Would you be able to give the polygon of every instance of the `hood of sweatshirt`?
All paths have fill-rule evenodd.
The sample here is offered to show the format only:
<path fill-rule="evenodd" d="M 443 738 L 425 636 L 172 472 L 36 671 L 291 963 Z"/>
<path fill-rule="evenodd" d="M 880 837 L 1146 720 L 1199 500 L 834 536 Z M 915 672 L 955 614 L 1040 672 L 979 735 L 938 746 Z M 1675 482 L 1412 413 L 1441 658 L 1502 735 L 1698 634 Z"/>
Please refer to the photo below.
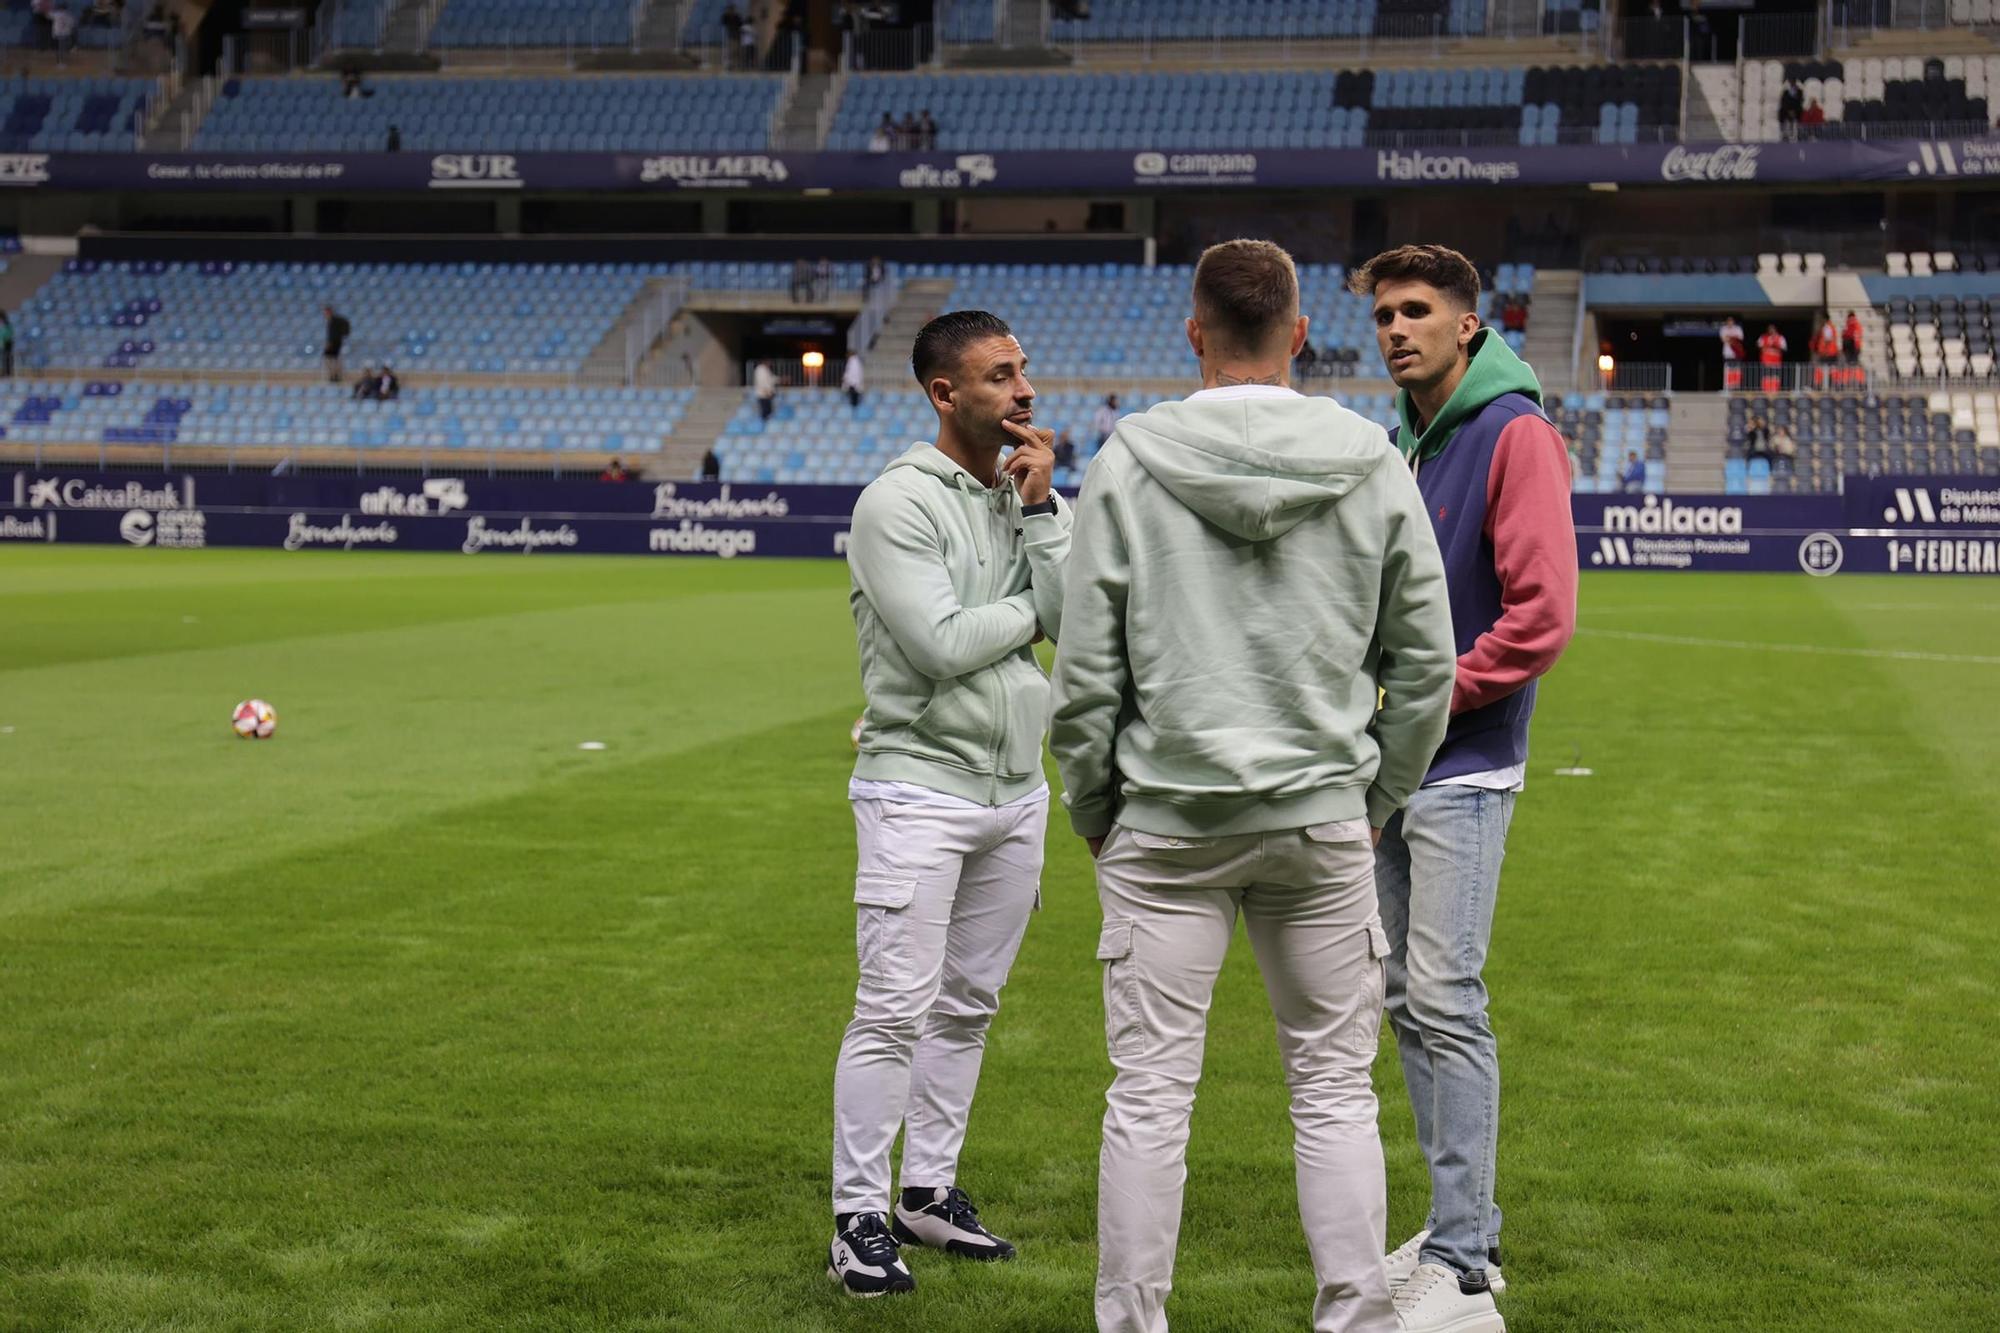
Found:
<path fill-rule="evenodd" d="M 1397 442 L 1404 456 L 1428 460 L 1444 450 L 1461 425 L 1503 394 L 1520 393 L 1541 404 L 1541 385 L 1530 367 L 1520 359 L 1496 331 L 1484 327 L 1475 334 L 1470 345 L 1470 366 L 1437 418 L 1419 428 L 1415 407 L 1407 390 L 1398 391 L 1396 409 L 1400 425 Z"/>
<path fill-rule="evenodd" d="M 1012 506 L 1018 503 L 1012 486 L 1004 481 L 999 486 L 988 487 L 930 443 L 920 441 L 913 444 L 884 468 L 885 474 L 901 469 L 909 469 L 934 478 L 941 484 L 958 493 L 964 503 L 992 509 Z M 982 524 L 974 524 L 973 529 L 974 546 L 981 564 L 985 564 L 992 554 L 989 539 Z"/>
<path fill-rule="evenodd" d="M 1184 505 L 1210 523 L 1241 538 L 1260 542 L 1278 537 L 1327 506 L 1338 503 L 1393 454 L 1381 428 L 1327 398 L 1263 394 L 1245 397 L 1197 398 L 1164 403 L 1119 421 L 1118 432 L 1137 464 Z"/>

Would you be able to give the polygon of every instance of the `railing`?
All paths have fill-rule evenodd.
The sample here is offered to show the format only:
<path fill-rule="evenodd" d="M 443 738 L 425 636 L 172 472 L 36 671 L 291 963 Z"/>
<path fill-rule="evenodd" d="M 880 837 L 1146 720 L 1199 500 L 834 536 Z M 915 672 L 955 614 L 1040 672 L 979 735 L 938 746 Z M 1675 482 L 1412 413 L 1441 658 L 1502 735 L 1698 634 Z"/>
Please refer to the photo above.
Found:
<path fill-rule="evenodd" d="M 1405 149 L 1520 147 L 1519 130 L 1370 130 L 1363 131 L 1363 146 L 1370 148 Z M 1597 126 L 1562 126 L 1554 133 L 1555 144 L 1568 146 L 1627 143 L 1615 133 L 1606 138 Z M 1643 144 L 1669 144 L 1681 141 L 1677 126 L 1637 126 L 1632 142 Z"/>
<path fill-rule="evenodd" d="M 1992 130 L 1984 122 L 1976 119 L 1967 121 L 1831 122 L 1816 126 L 1793 126 L 1790 137 L 1777 140 L 1747 140 L 1745 142 L 1933 140 L 1988 137 Z"/>
<path fill-rule="evenodd" d="M 1819 15 L 1812 13 L 1762 15 L 1744 14 L 1739 20 L 1738 39 L 1739 58 L 1745 60 L 1813 58 L 1822 54 Z"/>
<path fill-rule="evenodd" d="M 934 25 L 924 22 L 908 28 L 874 28 L 847 33 L 843 42 L 842 63 L 846 68 L 856 71 L 895 71 L 914 70 L 934 63 L 939 58 Z"/>
<path fill-rule="evenodd" d="M 1787 362 L 1776 365 L 1765 365 L 1751 358 L 1725 368 L 1725 393 L 1750 395 L 1819 392 L 1853 393 L 1866 387 L 1866 377 L 1862 367 L 1841 363 Z M 1733 387 L 1727 383 L 1729 369 L 1740 369 L 1740 382 Z"/>
<path fill-rule="evenodd" d="M 1825 0 L 1823 11 L 1830 45 L 1836 46 L 1851 45 L 1857 32 L 1864 35 L 1877 30 L 1909 30 L 1928 31 L 1967 27 L 1952 20 L 1950 0 Z"/>
<path fill-rule="evenodd" d="M 844 58 L 831 77 L 817 114 L 813 149 L 822 149 L 827 145 L 849 77 Z"/>
<path fill-rule="evenodd" d="M 278 475 L 463 476 L 482 474 L 491 479 L 503 476 L 596 477 L 601 469 L 594 463 L 577 466 L 575 454 L 539 453 L 547 462 L 526 467 L 523 451 L 468 448 L 360 448 L 335 444 L 291 446 L 273 463 L 269 446 L 165 444 L 160 447 L 159 470 L 196 473 L 251 471 Z M 72 445 L 34 445 L 0 449 L 0 458 L 44 467 L 45 450 L 61 456 L 55 462 L 74 468 L 79 451 L 96 449 L 95 470 L 134 470 L 135 464 L 120 458 L 114 465 L 108 451 L 136 447 L 81 441 Z"/>
<path fill-rule="evenodd" d="M 639 318 L 626 327 L 617 371 L 608 374 L 603 367 L 593 368 L 588 360 L 572 375 L 572 382 L 578 384 L 612 384 L 631 386 L 638 382 L 640 367 L 668 331 L 688 300 L 691 285 L 686 277 L 671 277 L 650 282 L 639 298 Z"/>
<path fill-rule="evenodd" d="M 200 126 L 211 109 L 218 93 L 219 81 L 215 75 L 205 75 L 198 86 L 192 104 L 182 112 L 180 132 L 180 148 L 184 151 L 190 149 Z"/>
<path fill-rule="evenodd" d="M 784 358 L 776 360 L 764 359 L 765 363 L 770 365 L 780 388 L 837 388 L 841 382 L 843 368 L 840 358 L 833 354 L 826 354 L 826 360 L 819 370 L 808 370 L 798 359 Z M 740 368 L 740 383 L 746 388 L 751 385 L 759 359 L 742 361 Z"/>
<path fill-rule="evenodd" d="M 774 105 L 767 124 L 766 143 L 775 148 L 783 148 L 792 146 L 781 142 L 781 132 L 799 93 L 803 64 L 803 43 L 794 44 L 792 61 L 786 72 L 780 94 Z"/>
<path fill-rule="evenodd" d="M 1018 7 L 1009 0 L 1000 0 L 995 17 L 995 44 L 1006 49 L 1038 49 L 1048 46 L 1049 26 L 1049 4 L 1044 0 L 1034 5 L 1030 20 L 1026 24 L 1018 21 Z"/>
<path fill-rule="evenodd" d="M 1613 392 L 1669 393 L 1673 387 L 1672 366 L 1668 362 L 1615 362 L 1610 370 L 1597 369 L 1597 382 L 1602 389 Z"/>
<path fill-rule="evenodd" d="M 1315 24 L 1286 22 L 1275 37 L 1246 37 L 1228 18 L 1218 14 L 1205 36 L 1163 35 L 1149 21 L 1134 39 L 1116 40 L 1050 37 L 1049 45 L 1067 54 L 1075 67 L 1088 67 L 1093 48 L 1113 48 L 1120 65 L 1130 64 L 1136 47 L 1140 64 L 1167 57 L 1178 66 L 1197 60 L 1220 65 L 1240 63 L 1244 49 L 1253 46 L 1275 55 L 1278 62 L 1325 64 L 1327 44 L 1334 43 L 1364 61 L 1373 54 L 1406 58 L 1441 54 L 1446 45 L 1469 37 L 1543 38 L 1538 26 L 1516 25 L 1511 11 L 1488 15 L 1487 31 L 1451 32 L 1444 17 L 1432 15 L 1378 17 L 1371 31 L 1348 36 L 1328 36 Z M 1556 34 L 1565 42 L 1574 41 L 1579 52 L 1590 53 L 1602 44 L 1602 33 Z"/>
<path fill-rule="evenodd" d="M 513 68 L 517 62 L 525 68 L 547 68 L 556 62 L 574 69 L 579 59 L 612 51 L 637 50 L 637 34 L 626 15 L 611 22 L 600 22 L 595 15 L 553 41 L 521 45 L 510 38 L 474 46 L 459 44 L 435 46 L 432 26 L 424 29 L 424 49 L 439 60 L 441 66 L 492 66 L 497 53 L 501 68 Z M 439 0 L 440 10 L 449 0 Z"/>
<path fill-rule="evenodd" d="M 419 21 L 416 46 L 417 50 L 424 51 L 429 50 L 430 36 L 441 16 L 447 0 L 425 0 Z"/>
<path fill-rule="evenodd" d="M 847 338 L 847 349 L 850 354 L 864 354 L 871 349 L 896 302 L 901 283 L 894 269 L 888 268 L 882 281 L 878 282 L 865 296 L 862 309 L 849 326 Z"/>

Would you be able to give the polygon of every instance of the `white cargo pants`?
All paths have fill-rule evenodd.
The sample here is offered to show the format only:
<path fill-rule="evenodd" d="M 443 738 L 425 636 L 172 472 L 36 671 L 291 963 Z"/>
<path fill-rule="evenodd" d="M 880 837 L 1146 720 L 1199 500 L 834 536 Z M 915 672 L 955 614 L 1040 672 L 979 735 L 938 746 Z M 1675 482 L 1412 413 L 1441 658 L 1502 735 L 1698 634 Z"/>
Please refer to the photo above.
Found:
<path fill-rule="evenodd" d="M 1107 1097 L 1100 1165 L 1097 1326 L 1101 1333 L 1163 1333 L 1181 1216 L 1190 1115 L 1202 1064 L 1207 1009 L 1240 910 L 1264 979 L 1291 1098 L 1298 1202 L 1317 1283 L 1312 1329 L 1319 1333 L 1392 1333 L 1397 1328 L 1385 1272 L 1386 1182 L 1370 1068 L 1378 1048 L 1387 942 L 1377 915 L 1373 856 L 1366 822 L 1352 821 L 1273 833 L 1201 839 L 1168 838 L 1115 827 L 1096 865 L 1103 919 L 1100 941 L 1108 1045 L 1115 1076 Z"/>
<path fill-rule="evenodd" d="M 858 980 L 854 1014 L 842 1041 L 834 1083 L 833 1207 L 835 1214 L 890 1210 L 890 1151 L 900 1127 L 905 1131 L 901 1178 L 903 1188 L 954 1185 L 989 1024 L 1038 897 L 1048 808 L 1047 796 L 1002 807 L 916 805 L 880 800 L 854 800 L 859 857 L 856 881 Z"/>

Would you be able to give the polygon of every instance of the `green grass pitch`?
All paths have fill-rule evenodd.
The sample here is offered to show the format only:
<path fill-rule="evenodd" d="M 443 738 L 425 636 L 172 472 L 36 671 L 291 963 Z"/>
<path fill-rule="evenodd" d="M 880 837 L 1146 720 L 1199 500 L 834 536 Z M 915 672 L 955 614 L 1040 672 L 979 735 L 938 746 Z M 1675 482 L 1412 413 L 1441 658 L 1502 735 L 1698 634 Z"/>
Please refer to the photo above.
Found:
<path fill-rule="evenodd" d="M 846 1303 L 824 1277 L 831 1065 L 852 992 L 851 824 L 843 793 L 859 686 L 839 564 L 7 548 L 0 551 L 0 1330 L 1078 1330 L 1090 1324 L 1097 1124 L 1106 1080 L 1094 946 L 1098 911 L 1081 844 L 1052 829 L 1044 895 L 993 1032 L 962 1179 L 1022 1259 L 990 1269 L 917 1253 L 914 1299 Z M 2000 581 L 1627 574 L 1586 576 L 1580 637 L 1541 695 L 1531 777 L 1514 826 L 1489 969 L 1505 1079 L 1501 1183 L 1513 1333 L 1645 1330 L 1985 1330 L 2000 1327 L 1990 1256 L 2000 1222 Z M 1216 999 L 1172 1316 L 1187 1333 L 1302 1329 L 1311 1297 L 1270 1020 L 1247 948 L 1235 950 Z M 1427 1200 L 1397 1067 L 1388 1051 L 1378 1066 L 1395 1243 L 1418 1224 Z M 279 708 L 275 742 L 236 741 L 228 713 L 250 695 Z M 1554 777 L 1577 749 L 1594 778 Z"/>

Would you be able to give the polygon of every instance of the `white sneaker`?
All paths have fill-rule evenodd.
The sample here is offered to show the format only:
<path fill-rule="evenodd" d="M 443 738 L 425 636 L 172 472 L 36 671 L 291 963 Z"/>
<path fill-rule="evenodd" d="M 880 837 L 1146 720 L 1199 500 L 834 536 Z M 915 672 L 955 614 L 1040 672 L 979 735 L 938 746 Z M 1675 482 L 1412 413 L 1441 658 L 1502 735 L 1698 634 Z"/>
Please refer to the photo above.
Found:
<path fill-rule="evenodd" d="M 1419 1263 L 1406 1282 L 1393 1291 L 1393 1301 L 1403 1333 L 1505 1333 L 1505 1323 L 1494 1304 L 1490 1290 L 1464 1291 L 1456 1274 L 1440 1264 Z"/>
<path fill-rule="evenodd" d="M 912 1292 L 915 1287 L 913 1276 L 897 1252 L 897 1244 L 879 1213 L 865 1212 L 853 1216 L 846 1230 L 837 1233 L 829 1248 L 828 1277 L 840 1284 L 848 1296 L 864 1298 Z"/>
<path fill-rule="evenodd" d="M 1420 1261 L 1421 1250 L 1431 1233 L 1428 1229 L 1421 1231 L 1385 1257 L 1389 1285 L 1393 1289 L 1407 1282 Z M 1489 1250 L 1489 1261 L 1485 1271 L 1490 1291 L 1496 1296 L 1505 1292 L 1507 1284 L 1502 1274 L 1498 1249 Z"/>
<path fill-rule="evenodd" d="M 1012 1260 L 1016 1254 L 1014 1245 L 992 1234 L 980 1222 L 977 1210 L 962 1189 L 952 1186 L 928 1190 L 905 1190 L 893 1211 L 891 1227 L 894 1238 L 903 1245 L 918 1244 L 959 1256 L 984 1261 Z"/>

